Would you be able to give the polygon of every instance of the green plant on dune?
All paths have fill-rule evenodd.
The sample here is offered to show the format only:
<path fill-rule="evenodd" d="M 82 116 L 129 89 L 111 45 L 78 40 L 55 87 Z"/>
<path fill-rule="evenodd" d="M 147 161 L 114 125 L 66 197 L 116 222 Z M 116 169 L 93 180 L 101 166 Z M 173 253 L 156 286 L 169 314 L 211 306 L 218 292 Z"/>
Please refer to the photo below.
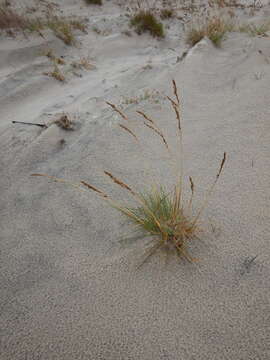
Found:
<path fill-rule="evenodd" d="M 193 209 L 193 203 L 195 188 L 193 179 L 189 176 L 190 188 L 190 194 L 188 198 L 183 185 L 183 159 L 182 126 L 180 112 L 180 102 L 177 87 L 175 81 L 173 81 L 173 88 L 175 99 L 167 97 L 174 111 L 176 118 L 177 149 L 173 149 L 162 131 L 156 122 L 142 111 L 136 111 L 142 119 L 141 125 L 148 129 L 151 134 L 159 138 L 164 149 L 169 157 L 175 179 L 175 184 L 169 192 L 163 183 L 153 185 L 150 189 L 146 188 L 138 191 L 125 182 L 108 171 L 104 171 L 104 175 L 123 190 L 134 202 L 134 206 L 125 206 L 114 199 L 107 193 L 88 182 L 72 183 L 65 180 L 44 174 L 31 174 L 34 176 L 44 176 L 48 177 L 54 181 L 66 183 L 82 191 L 91 190 L 111 206 L 116 209 L 134 225 L 137 230 L 139 229 L 143 236 L 150 237 L 151 240 L 147 249 L 147 255 L 144 260 L 148 259 L 156 250 L 161 249 L 174 252 L 190 261 L 194 260 L 188 252 L 188 246 L 191 241 L 198 237 L 198 221 L 202 213 L 205 208 L 223 169 L 226 159 L 226 153 L 224 153 L 219 169 L 215 178 L 207 193 L 204 201 L 194 214 Z M 119 125 L 120 129 L 123 131 L 139 145 L 140 149 L 144 149 L 137 135 L 128 125 L 128 117 L 117 107 L 113 103 L 106 103 L 121 117 L 122 121 Z M 178 161 L 178 154 L 180 154 L 180 161 Z"/>
<path fill-rule="evenodd" d="M 152 12 L 149 10 L 147 11 L 141 10 L 135 14 L 131 19 L 130 22 L 131 26 L 135 27 L 136 33 L 141 34 L 145 32 L 149 32 L 153 37 L 162 38 L 165 36 L 164 31 L 163 24 L 159 22 L 158 21 Z"/>

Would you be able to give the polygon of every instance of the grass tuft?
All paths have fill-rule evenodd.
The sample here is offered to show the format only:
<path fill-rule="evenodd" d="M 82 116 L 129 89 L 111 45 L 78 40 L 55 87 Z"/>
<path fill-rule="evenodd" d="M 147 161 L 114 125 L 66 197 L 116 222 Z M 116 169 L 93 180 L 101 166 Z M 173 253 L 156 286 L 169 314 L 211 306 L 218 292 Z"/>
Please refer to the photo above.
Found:
<path fill-rule="evenodd" d="M 131 26 L 135 27 L 136 33 L 141 34 L 145 32 L 149 32 L 153 37 L 162 38 L 165 36 L 164 31 L 163 24 L 159 22 L 158 21 L 151 11 L 147 11 L 141 10 L 130 19 Z"/>
<path fill-rule="evenodd" d="M 70 45 L 75 45 L 76 41 L 74 33 L 74 30 L 79 30 L 82 32 L 86 33 L 87 29 L 86 25 L 75 19 L 70 20 L 63 17 L 54 16 L 50 14 L 47 15 L 46 19 L 28 17 L 23 15 L 19 14 L 5 5 L 0 5 L 0 30 L 6 30 L 12 32 L 12 30 L 21 32 L 25 33 L 26 31 L 31 33 L 35 32 L 43 36 L 41 31 L 45 29 L 51 29 L 55 35 L 62 40 L 65 44 Z"/>
<path fill-rule="evenodd" d="M 44 72 L 44 75 L 49 76 L 54 78 L 60 82 L 65 82 L 66 80 L 65 76 L 57 64 L 57 62 L 54 62 L 54 69 L 50 72 Z"/>
<path fill-rule="evenodd" d="M 75 37 L 73 32 L 73 28 L 72 24 L 64 19 L 61 19 L 57 17 L 53 17 L 49 19 L 48 20 L 47 26 L 54 32 L 55 36 L 62 40 L 66 45 L 75 45 L 76 41 L 75 42 Z"/>
<path fill-rule="evenodd" d="M 205 21 L 196 25 L 191 27 L 188 32 L 186 40 L 189 45 L 193 46 L 205 37 L 209 38 L 216 47 L 220 47 L 222 41 L 226 33 L 233 30 L 233 27 L 231 23 L 217 16 L 209 18 Z"/>
<path fill-rule="evenodd" d="M 11 30 L 9 29 L 25 31 L 27 30 L 31 32 L 38 31 L 43 28 L 40 20 L 38 19 L 31 19 L 19 14 L 10 8 L 6 5 L 0 5 L 0 30 Z"/>
<path fill-rule="evenodd" d="M 171 8 L 165 8 L 161 10 L 160 13 L 160 18 L 163 20 L 173 18 L 175 15 L 174 10 Z"/>
<path fill-rule="evenodd" d="M 226 152 L 224 154 L 215 178 L 206 195 L 204 200 L 199 208 L 194 213 L 193 206 L 193 201 L 195 193 L 195 185 L 192 177 L 189 177 L 190 187 L 190 195 L 186 196 L 183 184 L 183 154 L 181 114 L 180 109 L 180 99 L 175 81 L 173 81 L 173 88 L 174 98 L 168 97 L 175 114 L 176 120 L 175 122 L 178 145 L 173 154 L 171 147 L 162 130 L 158 127 L 157 122 L 141 111 L 136 111 L 143 119 L 143 125 L 147 125 L 150 129 L 153 136 L 158 136 L 165 150 L 172 160 L 172 169 L 175 176 L 175 184 L 169 192 L 163 184 L 157 185 L 139 192 L 124 181 L 108 171 L 104 171 L 104 175 L 108 177 L 115 185 L 120 187 L 133 201 L 135 205 L 128 207 L 123 205 L 114 200 L 111 196 L 95 186 L 84 181 L 77 183 L 73 183 L 44 174 L 33 174 L 33 176 L 46 176 L 54 181 L 66 183 L 82 191 L 86 191 L 90 190 L 107 202 L 111 206 L 123 214 L 136 228 L 140 230 L 140 234 L 151 239 L 150 246 L 147 250 L 147 254 L 144 259 L 143 263 L 159 249 L 164 249 L 166 252 L 173 251 L 180 256 L 191 262 L 196 259 L 191 257 L 188 250 L 188 246 L 191 241 L 198 237 L 198 221 L 201 215 L 208 203 L 210 197 L 213 192 L 223 170 L 226 160 Z M 138 144 L 140 144 L 140 140 L 134 131 L 125 125 L 120 124 L 120 128 Z M 113 104 L 108 102 L 107 104 L 120 116 L 123 122 L 127 124 L 129 120 L 127 116 Z M 182 157 L 178 162 L 178 153 Z"/>
<path fill-rule="evenodd" d="M 73 123 L 69 116 L 66 114 L 64 114 L 61 116 L 53 122 L 61 128 L 65 130 L 73 130 Z"/>

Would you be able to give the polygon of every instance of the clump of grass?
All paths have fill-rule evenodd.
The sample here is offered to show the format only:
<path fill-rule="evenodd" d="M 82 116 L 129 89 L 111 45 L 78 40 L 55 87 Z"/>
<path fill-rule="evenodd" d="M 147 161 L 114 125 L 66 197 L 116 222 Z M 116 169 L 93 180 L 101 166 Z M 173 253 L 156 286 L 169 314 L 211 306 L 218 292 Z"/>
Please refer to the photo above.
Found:
<path fill-rule="evenodd" d="M 206 195 L 205 199 L 197 211 L 193 212 L 193 202 L 195 191 L 195 187 L 193 179 L 189 176 L 190 188 L 189 200 L 184 196 L 183 175 L 184 177 L 183 166 L 182 120 L 180 114 L 180 101 L 176 84 L 173 80 L 173 88 L 175 99 L 167 97 L 174 111 L 176 118 L 176 130 L 178 146 L 174 153 L 180 153 L 181 157 L 180 163 L 178 157 L 174 158 L 172 148 L 163 132 L 155 121 L 142 111 L 136 111 L 142 118 L 141 124 L 149 130 L 153 136 L 157 136 L 160 140 L 162 145 L 172 160 L 172 164 L 179 164 L 173 170 L 176 175 L 175 184 L 169 192 L 163 184 L 143 191 L 138 191 L 125 182 L 108 171 L 104 171 L 104 175 L 129 195 L 134 202 L 134 206 L 130 207 L 126 207 L 114 200 L 111 196 L 95 186 L 84 181 L 77 183 L 71 183 L 65 180 L 57 178 L 44 174 L 31 174 L 34 176 L 46 176 L 54 181 L 67 183 L 81 191 L 85 191 L 90 190 L 94 192 L 109 204 L 120 212 L 134 224 L 145 237 L 150 237 L 151 239 L 144 262 L 159 249 L 172 250 L 189 261 L 194 261 L 188 251 L 188 243 L 198 236 L 198 221 L 205 208 L 224 167 L 226 159 L 226 153 L 224 153 L 219 169 L 215 178 Z M 128 127 L 128 117 L 118 108 L 115 105 L 108 102 L 107 104 L 121 117 L 122 121 L 119 125 L 121 130 L 133 139 L 136 143 L 140 145 L 140 140 L 136 133 Z"/>
<path fill-rule="evenodd" d="M 161 98 L 161 94 L 157 91 L 153 90 L 145 89 L 144 92 L 136 96 L 130 97 L 123 96 L 123 98 L 121 102 L 121 104 L 126 105 L 134 104 L 138 104 L 142 102 L 147 100 L 154 103 L 158 103 L 160 98 Z"/>
<path fill-rule="evenodd" d="M 141 34 L 145 32 L 149 32 L 153 37 L 162 38 L 165 36 L 164 31 L 163 24 L 159 22 L 158 21 L 152 12 L 148 10 L 148 11 L 141 10 L 131 18 L 130 24 L 133 26 L 138 34 Z"/>
<path fill-rule="evenodd" d="M 102 0 L 85 0 L 85 3 L 91 5 L 102 5 Z"/>
<path fill-rule="evenodd" d="M 95 65 L 93 65 L 88 57 L 81 57 L 79 61 L 75 61 L 71 64 L 74 69 L 79 69 L 92 70 L 96 68 Z"/>
<path fill-rule="evenodd" d="M 42 24 L 40 20 L 38 19 L 31 19 L 19 14 L 10 8 L 6 5 L 0 5 L 0 30 L 8 30 L 12 29 L 17 31 L 18 30 L 25 31 L 27 30 L 31 32 L 38 31 L 42 29 Z"/>
<path fill-rule="evenodd" d="M 47 24 L 49 28 L 53 31 L 56 36 L 60 39 L 67 45 L 74 45 L 76 41 L 75 42 L 75 37 L 73 32 L 73 28 L 72 24 L 64 19 L 61 19 L 57 17 L 53 17 L 49 19 Z"/>
<path fill-rule="evenodd" d="M 45 75 L 52 77 L 61 82 L 65 82 L 66 79 L 65 76 L 58 66 L 56 62 L 54 63 L 54 67 L 53 71 L 49 72 L 44 72 L 44 76 Z"/>
<path fill-rule="evenodd" d="M 75 29 L 82 31 L 80 32 L 87 33 L 87 26 L 85 24 L 78 20 L 71 20 L 70 23 L 74 30 Z"/>
<path fill-rule="evenodd" d="M 171 8 L 165 8 L 160 11 L 160 15 L 161 19 L 166 20 L 164 19 L 169 19 L 173 17 L 174 17 L 174 10 Z"/>
<path fill-rule="evenodd" d="M 74 30 L 79 30 L 82 32 L 86 33 L 87 31 L 87 26 L 84 24 L 75 19 L 69 19 L 62 17 L 54 16 L 50 15 L 49 17 L 48 15 L 46 22 L 44 23 L 44 27 L 47 27 L 51 29 L 57 37 L 63 41 L 66 45 L 75 45 L 76 43 L 76 39 L 74 34 Z"/>
<path fill-rule="evenodd" d="M 231 23 L 218 16 L 207 18 L 204 22 L 190 28 L 188 32 L 186 40 L 189 45 L 193 46 L 205 37 L 209 38 L 216 47 L 220 47 L 222 41 L 226 33 L 233 30 L 233 27 Z"/>
<path fill-rule="evenodd" d="M 0 29 L 8 29 L 13 28 L 15 29 L 20 28 L 24 28 L 25 26 L 25 19 L 21 16 L 20 16 L 11 9 L 8 8 L 7 5 L 1 5 L 0 8 Z"/>
<path fill-rule="evenodd" d="M 58 65 L 64 65 L 66 64 L 64 59 L 61 57 L 57 57 L 54 53 L 52 49 L 47 49 L 49 50 L 44 51 L 43 55 L 45 56 L 53 62 L 57 64 Z"/>
<path fill-rule="evenodd" d="M 253 24 L 246 24 L 239 26 L 238 30 L 241 32 L 243 32 L 247 33 L 251 36 L 267 36 L 267 32 L 270 31 L 270 23 L 264 23 L 259 25 Z"/>
<path fill-rule="evenodd" d="M 73 123 L 72 121 L 67 114 L 64 114 L 61 116 L 53 122 L 61 128 L 65 130 L 73 130 Z"/>
<path fill-rule="evenodd" d="M 27 17 L 19 14 L 13 10 L 4 5 L 0 5 L 0 30 L 5 30 L 9 31 L 13 30 L 17 31 L 26 32 L 27 31 L 32 33 L 35 32 L 39 33 L 42 36 L 41 31 L 47 28 L 51 29 L 56 36 L 62 40 L 65 44 L 70 45 L 75 45 L 76 41 L 74 33 L 74 29 L 76 29 L 86 33 L 87 26 L 75 19 L 69 20 L 71 19 L 62 18 L 48 14 L 46 19 L 36 18 Z"/>

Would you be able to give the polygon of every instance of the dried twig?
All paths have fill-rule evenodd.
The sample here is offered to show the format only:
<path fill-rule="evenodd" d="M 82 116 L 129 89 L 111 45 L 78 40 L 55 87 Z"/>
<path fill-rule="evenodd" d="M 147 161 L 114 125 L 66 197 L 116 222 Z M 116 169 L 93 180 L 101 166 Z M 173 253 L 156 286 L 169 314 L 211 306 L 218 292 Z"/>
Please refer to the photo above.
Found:
<path fill-rule="evenodd" d="M 17 124 L 32 125 L 38 126 L 43 128 L 47 128 L 47 125 L 38 123 L 32 123 L 17 121 L 12 121 L 12 123 Z"/>

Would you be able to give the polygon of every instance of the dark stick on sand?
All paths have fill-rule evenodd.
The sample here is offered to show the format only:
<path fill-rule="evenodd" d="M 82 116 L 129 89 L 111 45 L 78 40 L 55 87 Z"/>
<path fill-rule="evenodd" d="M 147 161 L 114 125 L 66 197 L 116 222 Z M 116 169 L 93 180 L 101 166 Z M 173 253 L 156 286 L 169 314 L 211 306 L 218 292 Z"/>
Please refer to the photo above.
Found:
<path fill-rule="evenodd" d="M 33 125 L 35 125 L 43 128 L 47 128 L 48 127 L 44 124 L 36 123 L 32 123 L 17 121 L 12 121 L 12 123 L 17 124 Z"/>

